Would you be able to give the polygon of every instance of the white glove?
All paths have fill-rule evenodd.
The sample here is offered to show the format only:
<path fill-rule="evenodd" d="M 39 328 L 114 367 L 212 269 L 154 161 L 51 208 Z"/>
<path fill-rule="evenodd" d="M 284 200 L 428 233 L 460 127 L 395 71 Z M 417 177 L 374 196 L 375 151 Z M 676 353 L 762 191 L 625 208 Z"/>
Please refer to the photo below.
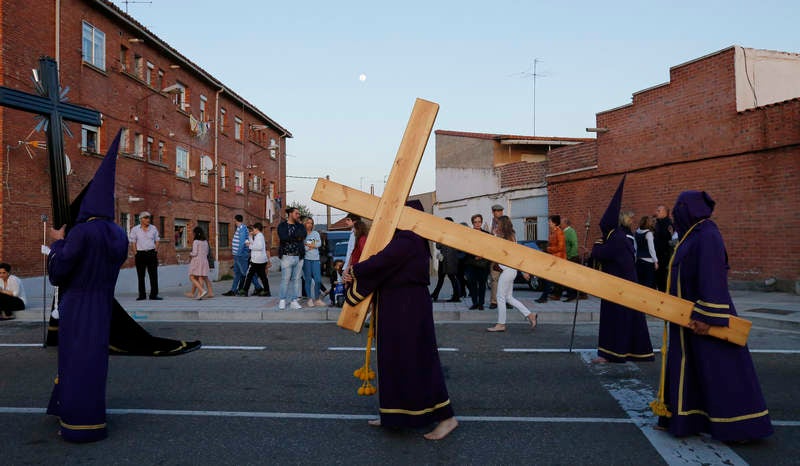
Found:
<path fill-rule="evenodd" d="M 52 251 L 51 250 L 47 245 L 41 245 L 41 253 L 44 255 L 50 255 L 48 254 Z"/>

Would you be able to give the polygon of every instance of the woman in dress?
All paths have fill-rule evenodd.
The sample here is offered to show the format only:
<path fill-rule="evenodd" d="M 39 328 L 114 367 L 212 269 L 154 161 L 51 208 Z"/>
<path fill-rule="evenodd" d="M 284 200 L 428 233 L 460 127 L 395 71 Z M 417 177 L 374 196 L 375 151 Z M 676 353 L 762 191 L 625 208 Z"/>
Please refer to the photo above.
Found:
<path fill-rule="evenodd" d="M 513 283 L 517 273 L 516 269 L 500 264 L 496 264 L 502 270 L 498 279 L 497 298 L 498 321 L 496 325 L 486 329 L 490 332 L 504 332 L 506 329 L 506 303 L 510 304 L 516 308 L 530 323 L 532 330 L 537 326 L 537 314 L 533 313 L 522 303 L 513 297 Z M 497 229 L 497 236 L 516 243 L 515 233 L 510 218 L 504 215 L 498 218 Z M 530 278 L 528 273 L 524 274 L 526 281 Z"/>
<path fill-rule="evenodd" d="M 200 300 L 206 296 L 209 292 L 203 287 L 209 272 L 208 254 L 209 248 L 205 233 L 201 227 L 195 227 L 193 230 L 194 239 L 192 243 L 192 252 L 190 253 L 191 259 L 189 266 L 189 275 L 192 285 L 192 291 L 187 296 Z"/>

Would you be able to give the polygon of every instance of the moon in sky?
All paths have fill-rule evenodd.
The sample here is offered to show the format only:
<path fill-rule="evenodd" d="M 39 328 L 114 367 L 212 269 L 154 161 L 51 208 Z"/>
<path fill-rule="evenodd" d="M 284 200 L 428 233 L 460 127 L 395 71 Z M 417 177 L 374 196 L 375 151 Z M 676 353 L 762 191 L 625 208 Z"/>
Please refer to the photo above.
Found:
<path fill-rule="evenodd" d="M 366 74 L 365 73 L 361 73 L 358 78 L 360 82 L 365 82 L 367 78 Z"/>

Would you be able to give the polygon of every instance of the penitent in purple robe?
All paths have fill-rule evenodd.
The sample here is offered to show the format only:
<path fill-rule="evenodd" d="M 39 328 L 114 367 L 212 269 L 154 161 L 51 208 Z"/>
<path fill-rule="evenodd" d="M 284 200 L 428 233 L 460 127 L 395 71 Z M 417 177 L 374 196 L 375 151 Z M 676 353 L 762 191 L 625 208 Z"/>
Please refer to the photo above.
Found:
<path fill-rule="evenodd" d="M 598 355 L 611 362 L 620 363 L 628 361 L 654 361 L 654 356 L 645 315 L 642 313 L 606 300 L 601 300 L 598 345 Z M 592 251 L 592 257 L 600 261 L 603 272 L 631 281 L 636 283 L 635 256 L 633 242 L 628 229 L 618 225 L 608 236 L 602 244 L 596 244 Z"/>
<path fill-rule="evenodd" d="M 698 335 L 689 329 L 670 323 L 670 329 L 665 390 L 665 400 L 672 417 L 661 417 L 658 423 L 675 436 L 693 435 L 704 432 L 721 441 L 747 441 L 768 437 L 773 431 L 766 405 L 748 348 L 708 336 Z M 696 303 L 690 319 L 715 326 L 728 326 L 729 316 L 737 315 L 728 290 L 727 274 L 728 270 L 727 254 L 718 226 L 709 219 L 715 202 L 704 192 L 688 191 L 680 195 L 673 211 L 676 228 L 681 238 L 671 261 L 668 281 L 671 294 Z"/>
<path fill-rule="evenodd" d="M 120 268 L 127 257 L 128 239 L 121 227 L 114 223 L 114 176 L 119 134 L 97 172 L 82 202 L 76 224 L 69 230 L 64 239 L 55 241 L 51 246 L 48 265 L 51 283 L 59 287 L 61 298 L 59 304 L 60 321 L 58 355 L 58 374 L 47 412 L 59 417 L 62 439 L 73 442 L 89 442 L 106 438 L 106 383 L 108 368 L 110 322 L 114 300 L 114 291 Z"/>
<path fill-rule="evenodd" d="M 427 241 L 411 232 L 398 230 L 393 239 L 383 250 L 353 267 L 354 282 L 347 295 L 348 304 L 355 304 L 371 293 L 375 293 L 377 331 L 378 389 L 381 423 L 385 427 L 419 427 L 450 418 L 453 414 L 439 358 L 432 313 L 432 304 L 428 289 L 430 256 Z"/>

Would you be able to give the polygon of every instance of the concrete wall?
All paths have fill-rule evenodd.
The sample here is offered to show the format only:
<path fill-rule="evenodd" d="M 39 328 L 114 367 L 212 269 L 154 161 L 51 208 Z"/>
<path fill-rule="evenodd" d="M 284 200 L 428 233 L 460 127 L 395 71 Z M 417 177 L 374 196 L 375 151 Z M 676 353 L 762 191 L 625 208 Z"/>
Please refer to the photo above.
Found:
<path fill-rule="evenodd" d="M 735 46 L 735 74 L 737 111 L 742 111 L 791 99 L 800 96 L 800 54 L 746 48 Z"/>

